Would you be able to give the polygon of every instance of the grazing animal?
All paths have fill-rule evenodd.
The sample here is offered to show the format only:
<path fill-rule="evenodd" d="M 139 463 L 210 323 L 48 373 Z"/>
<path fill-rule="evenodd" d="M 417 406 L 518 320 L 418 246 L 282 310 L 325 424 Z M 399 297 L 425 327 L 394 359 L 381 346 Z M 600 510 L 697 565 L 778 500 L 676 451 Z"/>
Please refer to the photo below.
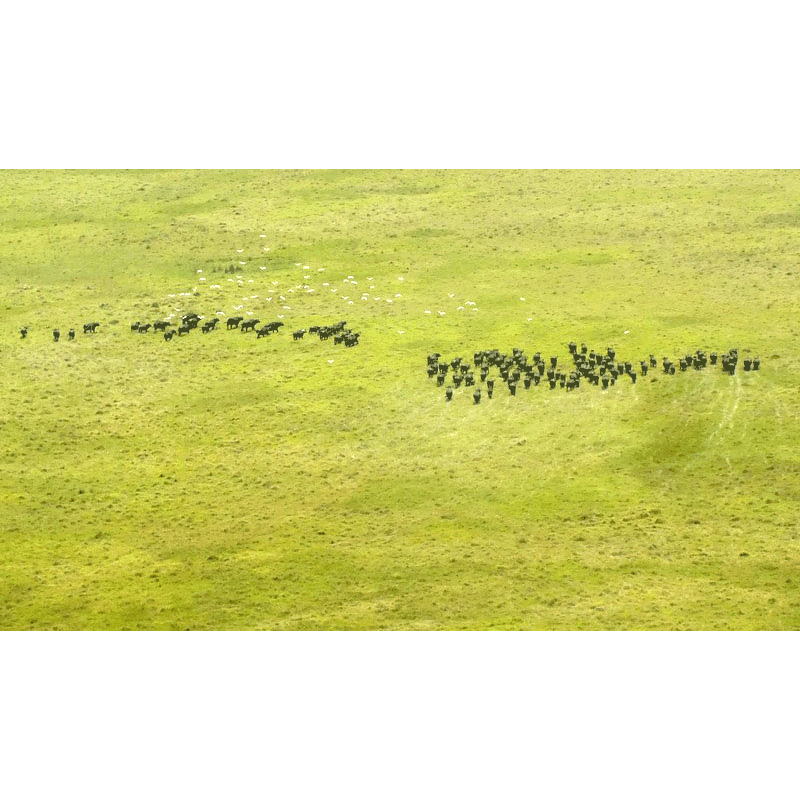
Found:
<path fill-rule="evenodd" d="M 146 333 L 152 325 L 149 323 L 145 324 L 143 324 L 139 326 L 138 331 L 140 333 Z"/>
<path fill-rule="evenodd" d="M 268 336 L 270 332 L 269 327 L 266 325 L 261 328 L 257 330 L 257 339 L 259 339 L 265 336 Z"/>
<path fill-rule="evenodd" d="M 167 327 L 172 325 L 172 323 L 168 321 L 160 320 L 162 321 L 157 321 L 153 323 L 153 328 L 154 332 L 159 331 L 165 331 Z"/>
<path fill-rule="evenodd" d="M 474 404 L 478 404 L 480 402 L 481 396 L 481 389 L 480 387 L 476 387 L 473 393 Z"/>
<path fill-rule="evenodd" d="M 142 322 L 138 321 L 134 323 L 133 323 L 130 328 L 132 332 L 138 331 L 139 327 L 141 323 Z"/>
<path fill-rule="evenodd" d="M 83 330 L 84 334 L 89 333 L 95 334 L 96 330 L 101 324 L 98 322 L 91 322 L 83 325 Z"/>
<path fill-rule="evenodd" d="M 228 330 L 238 327 L 240 322 L 245 318 L 241 317 L 232 317 L 227 320 L 226 326 Z"/>
<path fill-rule="evenodd" d="M 164 332 L 164 337 L 165 341 L 170 341 L 176 333 L 173 329 L 172 331 L 168 331 Z"/>
<path fill-rule="evenodd" d="M 301 330 L 294 331 L 292 335 L 293 336 L 293 340 L 297 340 L 302 339 L 306 331 L 305 329 L 299 329 Z"/>
<path fill-rule="evenodd" d="M 191 328 L 187 325 L 182 325 L 177 327 L 177 333 L 179 337 L 185 333 L 187 334 L 190 332 Z"/>
<path fill-rule="evenodd" d="M 75 336 L 75 330 L 71 327 L 68 332 L 68 336 L 70 340 L 74 340 Z"/>
<path fill-rule="evenodd" d="M 21 338 L 23 339 L 26 338 L 28 331 L 27 332 L 27 327 L 24 327 L 20 329 Z"/>
<path fill-rule="evenodd" d="M 53 337 L 55 342 L 59 342 L 60 333 L 59 329 L 54 329 L 53 332 Z"/>
<path fill-rule="evenodd" d="M 261 321 L 258 319 L 253 319 L 249 320 L 243 321 L 240 327 L 241 332 L 246 332 L 255 329 L 255 326 Z"/>
<path fill-rule="evenodd" d="M 446 390 L 446 399 L 448 402 L 451 401 L 453 394 L 453 390 L 451 387 L 447 387 Z"/>

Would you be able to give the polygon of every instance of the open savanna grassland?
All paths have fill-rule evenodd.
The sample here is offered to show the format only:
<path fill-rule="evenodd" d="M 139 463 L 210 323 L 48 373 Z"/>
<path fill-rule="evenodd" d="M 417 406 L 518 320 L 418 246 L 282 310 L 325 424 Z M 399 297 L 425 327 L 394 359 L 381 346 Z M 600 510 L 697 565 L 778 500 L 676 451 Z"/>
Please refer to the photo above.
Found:
<path fill-rule="evenodd" d="M 759 171 L 6 171 L 0 178 L 0 624 L 6 629 L 790 629 L 800 627 L 800 365 L 797 352 L 800 262 L 800 173 Z M 762 358 L 760 371 L 729 376 L 716 368 L 620 381 L 606 392 L 588 385 L 570 393 L 539 386 L 510 397 L 502 383 L 477 406 L 463 387 L 450 403 L 424 372 L 427 353 L 469 357 L 477 349 L 518 347 L 567 360 L 570 340 L 598 349 L 613 345 L 621 361 L 738 347 Z M 130 326 L 188 312 L 223 316 L 222 330 L 165 341 L 160 334 L 132 334 Z M 291 330 L 343 320 L 362 334 L 359 346 L 347 349 L 308 335 L 295 343 Z M 224 318 L 236 314 L 286 322 L 280 333 L 264 339 L 224 329 Z M 94 336 L 81 333 L 88 320 L 102 323 Z"/>

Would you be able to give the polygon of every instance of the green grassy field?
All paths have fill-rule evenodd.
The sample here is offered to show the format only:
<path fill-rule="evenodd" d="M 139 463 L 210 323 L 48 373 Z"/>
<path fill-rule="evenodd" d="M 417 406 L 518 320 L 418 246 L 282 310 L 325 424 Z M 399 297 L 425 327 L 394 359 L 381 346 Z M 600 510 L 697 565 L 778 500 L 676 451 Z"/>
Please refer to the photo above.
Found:
<path fill-rule="evenodd" d="M 800 306 L 800 172 L 523 171 L 29 172 L 0 172 L 0 627 L 10 629 L 795 629 L 800 625 L 800 367 L 796 346 Z M 734 348 L 761 355 L 760 372 L 724 375 L 719 368 L 621 381 L 606 392 L 587 385 L 572 393 L 539 387 L 510 396 L 502 385 L 476 407 L 465 388 L 449 404 L 424 371 L 427 352 L 468 356 L 478 349 L 519 347 L 566 360 L 571 339 L 599 350 L 613 344 L 622 360 Z M 265 339 L 224 329 L 165 342 L 160 334 L 132 334 L 130 324 L 190 312 L 284 319 L 282 333 Z M 290 330 L 344 320 L 362 335 L 359 347 L 346 348 L 308 336 L 294 343 Z M 82 334 L 83 322 L 100 321 L 96 336 Z"/>

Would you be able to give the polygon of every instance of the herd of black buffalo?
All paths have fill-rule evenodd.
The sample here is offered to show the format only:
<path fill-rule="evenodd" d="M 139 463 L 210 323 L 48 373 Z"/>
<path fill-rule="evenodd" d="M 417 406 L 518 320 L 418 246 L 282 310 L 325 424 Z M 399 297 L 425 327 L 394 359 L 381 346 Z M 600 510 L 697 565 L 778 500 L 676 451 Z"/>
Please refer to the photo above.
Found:
<path fill-rule="evenodd" d="M 476 382 L 475 371 L 479 371 L 479 382 L 484 385 L 489 399 L 493 397 L 496 377 L 490 377 L 493 367 L 497 370 L 496 374 L 507 386 L 510 395 L 515 396 L 520 381 L 526 390 L 545 381 L 551 390 L 558 386 L 569 391 L 579 388 L 582 380 L 606 390 L 619 379 L 626 376 L 635 384 L 637 379 L 637 372 L 631 361 L 617 361 L 615 349 L 609 346 L 604 354 L 588 349 L 587 345 L 570 342 L 568 346 L 572 361 L 571 368 L 559 367 L 558 356 L 550 356 L 549 361 L 536 352 L 530 361 L 520 348 L 514 348 L 512 355 L 504 354 L 497 350 L 474 351 L 471 366 L 468 359 L 459 356 L 449 360 L 441 360 L 441 353 L 432 353 L 427 356 L 427 373 L 430 380 L 435 378 L 437 387 L 444 387 L 449 374 L 452 384 L 445 387 L 445 400 L 452 400 L 455 388 L 472 387 L 474 404 L 480 403 L 483 388 Z M 667 356 L 662 359 L 663 374 L 674 375 L 676 371 L 699 370 L 719 363 L 726 374 L 734 375 L 739 361 L 739 350 L 734 348 L 721 355 L 716 352 L 708 354 L 699 349 L 680 358 L 677 365 Z M 656 358 L 651 354 L 648 358 L 639 362 L 639 373 L 646 377 L 648 370 L 659 368 Z M 741 360 L 744 371 L 760 370 L 760 359 L 747 354 Z"/>
<path fill-rule="evenodd" d="M 557 386 L 568 391 L 579 388 L 582 381 L 606 390 L 620 378 L 627 377 L 635 384 L 638 372 L 631 361 L 618 361 L 614 347 L 607 347 L 605 354 L 588 349 L 587 345 L 570 342 L 568 347 L 572 362 L 571 367 L 560 366 L 558 356 L 553 355 L 546 359 L 538 351 L 529 360 L 521 348 L 514 348 L 511 356 L 496 349 L 473 352 L 472 363 L 460 356 L 443 361 L 440 352 L 427 355 L 427 376 L 436 380 L 437 387 L 444 387 L 446 400 L 451 401 L 457 388 L 473 388 L 472 396 L 475 404 L 480 403 L 483 393 L 481 384 L 485 385 L 486 395 L 492 399 L 497 376 L 505 383 L 511 396 L 515 396 L 520 381 L 526 390 L 545 382 L 552 391 Z M 702 348 L 679 358 L 677 365 L 668 357 L 663 357 L 661 365 L 664 375 L 675 375 L 676 371 L 699 370 L 719 364 L 726 374 L 735 375 L 740 354 L 736 347 L 720 355 L 716 352 L 706 353 Z M 194 312 L 182 316 L 179 326 L 163 319 L 152 323 L 134 322 L 130 331 L 139 333 L 162 332 L 165 340 L 169 341 L 175 336 L 185 335 L 198 328 L 205 334 L 213 332 L 220 320 L 214 317 L 200 325 L 202 317 Z M 321 325 L 293 331 L 293 340 L 302 339 L 306 332 L 318 335 L 322 341 L 333 337 L 334 343 L 351 347 L 358 344 L 360 333 L 347 328 L 344 320 L 331 325 Z M 245 319 L 240 316 L 227 319 L 226 330 L 256 331 L 257 339 L 277 332 L 285 324 L 280 321 L 270 322 L 257 329 L 260 319 Z M 749 356 L 749 350 L 740 361 L 745 372 L 760 370 L 760 358 Z M 647 359 L 639 361 L 639 374 L 646 376 L 649 370 L 659 368 L 655 356 L 651 354 Z M 95 333 L 101 323 L 91 322 L 83 325 L 84 334 Z M 53 340 L 59 342 L 60 329 L 53 329 Z M 72 327 L 67 334 L 70 340 L 75 339 L 75 331 Z M 23 339 L 27 337 L 27 327 L 23 327 L 20 332 Z M 444 386 L 449 375 L 452 384 Z"/>
<path fill-rule="evenodd" d="M 165 340 L 170 341 L 175 335 L 182 336 L 198 328 L 205 334 L 213 332 L 220 320 L 216 316 L 199 325 L 203 317 L 193 312 L 182 315 L 180 324 L 176 325 L 170 321 L 160 320 L 150 323 L 135 322 L 130 327 L 131 331 L 143 334 L 150 332 L 162 332 Z M 318 335 L 321 340 L 333 338 L 335 344 L 343 343 L 348 347 L 358 345 L 360 333 L 347 328 L 347 322 L 343 320 L 332 325 L 312 326 L 307 329 L 296 330 L 292 334 L 294 340 L 302 339 L 306 332 Z M 257 339 L 277 332 L 285 324 L 280 321 L 268 322 L 256 331 L 256 326 L 262 321 L 258 319 L 249 319 L 240 316 L 228 318 L 226 325 L 227 330 L 237 329 L 241 332 L 257 331 Z M 100 325 L 99 321 L 83 324 L 83 333 L 95 333 Z M 53 340 L 58 343 L 61 331 L 57 328 L 52 331 Z M 25 339 L 29 333 L 26 326 L 20 329 L 21 338 Z M 75 339 L 75 328 L 70 328 L 68 334 L 70 341 Z"/>

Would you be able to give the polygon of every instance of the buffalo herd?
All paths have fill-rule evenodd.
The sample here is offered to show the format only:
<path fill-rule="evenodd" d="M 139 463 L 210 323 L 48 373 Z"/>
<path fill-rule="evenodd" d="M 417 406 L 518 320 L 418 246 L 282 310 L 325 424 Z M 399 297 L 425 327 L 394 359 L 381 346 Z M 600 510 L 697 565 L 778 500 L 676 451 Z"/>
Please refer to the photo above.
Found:
<path fill-rule="evenodd" d="M 141 334 L 162 332 L 165 341 L 171 341 L 176 334 L 180 338 L 198 327 L 204 335 L 215 331 L 220 318 L 214 317 L 201 324 L 202 316 L 193 312 L 182 315 L 179 325 L 167 320 L 158 320 L 152 323 L 137 321 L 130 325 L 130 331 Z M 347 348 L 359 344 L 360 332 L 349 329 L 346 321 L 342 320 L 334 324 L 313 326 L 291 332 L 293 341 L 301 340 L 306 333 L 315 334 L 322 340 L 333 339 L 334 344 L 344 344 Z M 227 318 L 226 330 L 238 330 L 243 333 L 255 331 L 257 339 L 276 333 L 286 324 L 281 321 L 273 321 L 257 327 L 262 320 L 256 319 L 248 319 L 239 316 Z M 95 333 L 101 323 L 91 322 L 83 325 L 84 333 Z M 56 328 L 52 330 L 53 341 L 58 342 L 60 338 L 60 330 Z M 28 328 L 23 326 L 20 330 L 21 338 L 25 339 L 28 334 Z M 69 340 L 75 339 L 75 331 L 71 328 L 69 332 Z"/>
<path fill-rule="evenodd" d="M 552 390 L 558 387 L 567 391 L 578 389 L 583 382 L 606 390 L 620 379 L 627 378 L 635 385 L 638 375 L 647 376 L 649 370 L 658 368 L 658 363 L 654 355 L 638 361 L 638 372 L 633 362 L 618 360 L 614 347 L 607 347 L 604 353 L 570 341 L 568 347 L 571 359 L 561 366 L 557 354 L 545 359 L 538 351 L 530 358 L 519 348 L 514 348 L 512 354 L 505 354 L 496 349 L 475 351 L 471 360 L 460 356 L 442 360 L 442 353 L 430 353 L 427 357 L 427 375 L 440 387 L 444 387 L 449 375 L 452 384 L 445 387 L 445 400 L 452 401 L 455 389 L 473 387 L 472 396 L 475 404 L 480 403 L 482 397 L 481 384 L 485 384 L 486 396 L 492 399 L 497 378 L 505 383 L 511 396 L 516 395 L 519 382 L 527 389 L 544 383 Z M 734 375 L 739 362 L 739 349 L 734 348 L 724 353 L 712 352 L 708 355 L 701 348 L 678 359 L 677 370 L 684 372 L 691 369 L 699 371 L 719 363 L 726 374 Z M 757 371 L 760 367 L 760 359 L 747 354 L 741 360 L 743 371 Z M 676 364 L 666 355 L 661 364 L 664 375 L 676 375 Z"/>

